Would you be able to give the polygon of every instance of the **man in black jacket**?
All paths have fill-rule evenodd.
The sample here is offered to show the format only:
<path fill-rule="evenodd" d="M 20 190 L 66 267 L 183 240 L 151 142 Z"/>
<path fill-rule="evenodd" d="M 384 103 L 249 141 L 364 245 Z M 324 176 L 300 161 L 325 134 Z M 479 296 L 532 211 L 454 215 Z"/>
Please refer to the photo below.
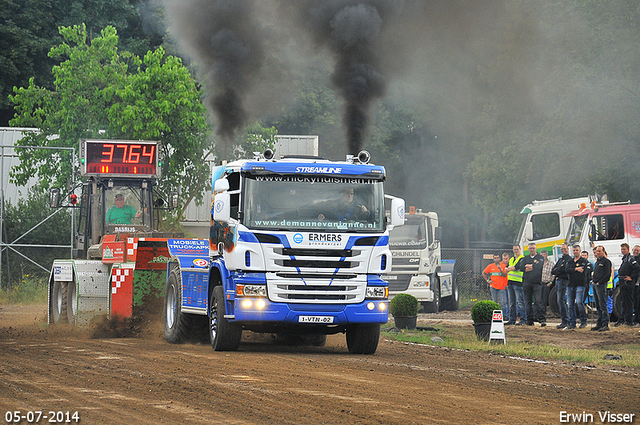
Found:
<path fill-rule="evenodd" d="M 630 326 L 633 326 L 633 293 L 636 281 L 640 272 L 640 265 L 633 256 L 632 257 L 629 251 L 629 245 L 626 243 L 622 243 L 621 246 L 622 261 L 619 269 L 618 270 L 618 285 L 620 289 L 620 295 L 622 299 L 622 314 L 614 326 L 619 326 L 623 324 Z"/>
<path fill-rule="evenodd" d="M 640 324 L 640 275 L 635 283 L 634 298 L 634 310 L 635 314 L 634 319 L 636 325 Z M 633 246 L 633 255 L 636 261 L 640 264 L 640 245 Z"/>
<path fill-rule="evenodd" d="M 536 244 L 531 242 L 528 246 L 529 251 L 529 255 L 522 258 L 516 266 L 516 269 L 523 272 L 523 287 L 527 320 L 526 324 L 530 326 L 534 325 L 534 319 L 540 323 L 542 327 L 546 326 L 546 308 L 542 304 L 542 270 L 544 262 L 544 258 L 536 252 Z M 535 306 L 532 304 L 535 300 Z"/>
<path fill-rule="evenodd" d="M 587 327 L 587 317 L 584 304 L 585 284 L 585 273 L 587 269 L 588 261 L 581 256 L 581 250 L 579 245 L 573 245 L 573 253 L 574 257 L 566 264 L 566 269 L 569 280 L 567 291 L 568 310 L 569 318 L 569 324 L 564 330 L 576 329 L 577 316 L 579 315 L 581 323 L 580 326 L 581 329 Z"/>
<path fill-rule="evenodd" d="M 604 248 L 603 246 L 597 246 L 594 253 L 597 260 L 594 266 L 593 279 L 593 286 L 598 315 L 597 323 L 595 327 L 591 328 L 592 331 L 609 331 L 609 317 L 607 301 L 607 285 L 611 276 L 611 261 L 606 258 Z"/>
<path fill-rule="evenodd" d="M 562 256 L 556 263 L 552 271 L 552 275 L 556 276 L 555 283 L 557 298 L 557 302 L 561 319 L 561 324 L 556 327 L 559 329 L 563 329 L 569 325 L 569 319 L 566 301 L 566 293 L 568 282 L 568 278 L 566 270 L 566 263 L 572 259 L 568 254 L 569 250 L 567 243 L 561 245 Z"/>

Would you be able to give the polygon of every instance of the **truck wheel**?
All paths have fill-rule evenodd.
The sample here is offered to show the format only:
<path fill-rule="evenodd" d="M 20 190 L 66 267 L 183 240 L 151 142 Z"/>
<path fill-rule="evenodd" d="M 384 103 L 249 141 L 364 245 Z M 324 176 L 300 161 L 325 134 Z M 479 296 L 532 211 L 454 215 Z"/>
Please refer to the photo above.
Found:
<path fill-rule="evenodd" d="M 210 303 L 209 328 L 212 348 L 216 351 L 236 351 L 239 347 L 240 342 L 242 335 L 242 328 L 235 324 L 231 323 L 224 317 L 226 312 L 223 286 L 219 285 L 213 288 Z"/>
<path fill-rule="evenodd" d="M 355 325 L 347 329 L 346 334 L 347 347 L 351 354 L 374 354 L 378 345 L 380 334 L 380 324 L 371 325 L 367 324 L 368 325 Z"/>
<path fill-rule="evenodd" d="M 182 288 L 181 275 L 177 269 L 173 269 L 169 275 L 166 286 L 164 306 L 164 335 L 166 340 L 171 343 L 183 343 L 188 337 L 188 322 L 189 318 L 181 312 L 182 298 Z"/>
<path fill-rule="evenodd" d="M 75 280 L 67 283 L 67 319 L 69 323 L 74 324 L 76 323 L 77 301 L 77 284 Z"/>
<path fill-rule="evenodd" d="M 424 311 L 427 313 L 438 313 L 440 310 L 441 299 L 439 279 L 437 278 L 432 280 L 436 283 L 435 287 L 433 291 L 434 292 L 433 301 L 424 303 Z"/>
<path fill-rule="evenodd" d="M 50 304 L 51 317 L 53 324 L 64 323 L 68 321 L 67 312 L 68 297 L 67 290 L 67 282 L 54 281 L 51 292 Z"/>
<path fill-rule="evenodd" d="M 458 310 L 459 306 L 459 290 L 458 285 L 456 280 L 452 276 L 452 295 L 447 297 L 442 300 L 442 310 L 454 311 Z"/>

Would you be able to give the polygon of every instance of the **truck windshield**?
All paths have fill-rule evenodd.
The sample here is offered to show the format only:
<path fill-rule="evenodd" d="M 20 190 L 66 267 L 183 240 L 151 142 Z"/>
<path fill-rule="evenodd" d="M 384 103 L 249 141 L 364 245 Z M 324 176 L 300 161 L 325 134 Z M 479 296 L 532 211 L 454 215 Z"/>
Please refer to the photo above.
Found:
<path fill-rule="evenodd" d="M 587 220 L 587 214 L 582 216 L 577 216 L 572 218 L 570 224 L 566 239 L 566 243 L 570 246 L 575 244 L 579 244 L 583 233 L 585 230 L 585 224 Z"/>
<path fill-rule="evenodd" d="M 520 228 L 514 241 L 514 245 L 519 245 L 522 243 L 524 234 L 525 225 L 528 220 L 529 216 L 528 214 L 523 217 Z"/>
<path fill-rule="evenodd" d="M 382 181 L 369 179 L 319 176 L 245 176 L 242 204 L 243 216 L 242 223 L 250 228 L 315 231 L 381 232 L 385 229 L 384 223 L 384 198 Z"/>
<path fill-rule="evenodd" d="M 415 249 L 425 249 L 427 246 L 427 236 L 425 223 L 424 219 L 418 222 L 412 222 L 409 220 L 402 226 L 398 227 L 394 227 L 389 236 L 389 244 L 391 248 L 400 249 L 408 248 Z"/>
<path fill-rule="evenodd" d="M 105 190 L 104 198 L 106 203 L 105 214 L 105 222 L 107 226 L 114 225 L 150 225 L 149 204 L 150 200 L 146 199 L 147 191 L 135 186 L 127 185 L 129 186 L 116 186 Z"/>

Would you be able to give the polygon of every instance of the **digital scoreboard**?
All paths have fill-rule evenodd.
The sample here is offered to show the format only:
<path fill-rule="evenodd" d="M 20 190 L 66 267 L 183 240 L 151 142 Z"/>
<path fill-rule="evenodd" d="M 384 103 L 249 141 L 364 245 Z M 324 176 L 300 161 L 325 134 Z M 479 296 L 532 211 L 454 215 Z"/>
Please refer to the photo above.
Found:
<path fill-rule="evenodd" d="M 160 178 L 160 166 L 158 162 L 159 143 L 154 141 L 105 140 L 81 140 L 81 169 L 83 175 L 96 176 L 141 177 Z"/>

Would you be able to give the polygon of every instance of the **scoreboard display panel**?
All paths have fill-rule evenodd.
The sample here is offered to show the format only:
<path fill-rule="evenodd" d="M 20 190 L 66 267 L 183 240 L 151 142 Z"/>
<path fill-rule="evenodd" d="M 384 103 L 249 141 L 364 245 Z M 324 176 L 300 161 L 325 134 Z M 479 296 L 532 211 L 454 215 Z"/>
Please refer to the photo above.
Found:
<path fill-rule="evenodd" d="M 154 141 L 103 140 L 81 140 L 81 162 L 83 175 L 96 176 L 107 176 L 160 178 L 160 169 L 158 158 L 159 143 Z"/>

